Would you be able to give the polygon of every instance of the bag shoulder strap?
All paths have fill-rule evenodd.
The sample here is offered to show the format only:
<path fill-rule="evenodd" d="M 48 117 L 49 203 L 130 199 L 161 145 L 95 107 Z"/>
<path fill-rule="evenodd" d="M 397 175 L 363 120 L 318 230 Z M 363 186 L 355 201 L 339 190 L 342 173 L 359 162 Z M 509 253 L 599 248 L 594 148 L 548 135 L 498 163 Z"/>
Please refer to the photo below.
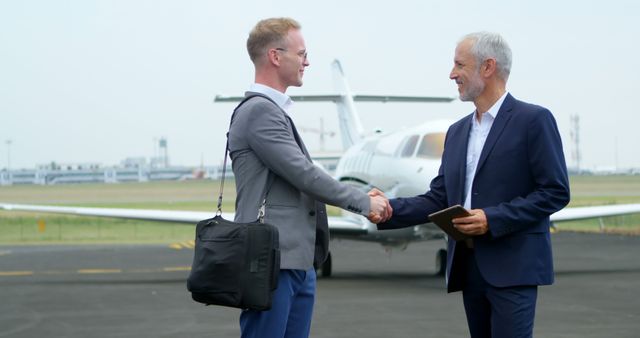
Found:
<path fill-rule="evenodd" d="M 229 131 L 226 134 L 227 139 L 226 141 L 221 180 L 216 215 L 219 216 L 222 214 L 222 203 L 224 183 L 226 171 L 228 155 L 229 151 Z M 275 178 L 273 174 L 269 170 L 268 174 L 267 189 L 261 207 L 259 208 L 258 217 L 260 223 L 264 223 L 264 218 L 266 199 L 269 192 L 273 183 Z M 251 99 L 255 97 L 260 97 L 264 98 L 277 105 L 272 99 L 265 95 L 259 93 L 255 93 L 246 97 L 235 107 L 231 117 L 230 122 L 229 130 L 238 109 L 245 103 Z M 295 141 L 298 141 L 297 136 Z"/>

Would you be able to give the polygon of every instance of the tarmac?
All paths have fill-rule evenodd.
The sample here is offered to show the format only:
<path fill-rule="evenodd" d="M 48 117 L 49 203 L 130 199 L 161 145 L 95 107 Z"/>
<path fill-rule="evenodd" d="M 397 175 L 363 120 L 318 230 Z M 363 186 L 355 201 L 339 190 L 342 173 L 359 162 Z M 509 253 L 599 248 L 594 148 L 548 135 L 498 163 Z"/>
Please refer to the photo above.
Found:
<path fill-rule="evenodd" d="M 191 300 L 185 284 L 194 251 L 181 245 L 119 245 L 66 245 L 0 246 L 0 337 L 239 337 L 238 310 L 214 306 L 205 306 Z M 439 241 L 411 244 L 407 250 L 387 252 L 377 244 L 348 241 L 331 242 L 333 261 L 333 277 L 319 279 L 311 337 L 469 337 L 460 293 L 447 294 L 443 278 L 435 275 L 435 252 L 444 244 Z M 534 337 L 640 337 L 640 298 L 637 291 L 640 286 L 640 236 L 632 236 L 559 232 L 552 236 L 556 271 L 556 284 L 539 288 Z"/>

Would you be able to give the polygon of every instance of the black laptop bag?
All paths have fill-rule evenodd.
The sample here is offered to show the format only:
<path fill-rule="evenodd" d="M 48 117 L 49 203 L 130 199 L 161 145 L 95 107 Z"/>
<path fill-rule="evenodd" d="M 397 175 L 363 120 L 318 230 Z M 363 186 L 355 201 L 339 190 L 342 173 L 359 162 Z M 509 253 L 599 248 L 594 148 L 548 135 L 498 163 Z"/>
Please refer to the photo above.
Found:
<path fill-rule="evenodd" d="M 220 215 L 216 217 L 199 222 L 196 229 L 195 250 L 191 273 L 187 282 L 187 287 L 195 301 L 209 305 L 218 305 L 257 310 L 267 310 L 271 308 L 273 290 L 277 287 L 280 259 L 278 230 L 275 226 L 264 223 L 237 223 L 224 220 Z"/>

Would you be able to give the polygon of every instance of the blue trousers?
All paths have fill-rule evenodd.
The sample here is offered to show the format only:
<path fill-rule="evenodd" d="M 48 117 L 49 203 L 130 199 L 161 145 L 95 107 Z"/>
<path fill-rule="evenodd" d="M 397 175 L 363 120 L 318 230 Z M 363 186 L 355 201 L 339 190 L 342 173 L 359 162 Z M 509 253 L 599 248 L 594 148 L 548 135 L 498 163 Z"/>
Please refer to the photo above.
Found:
<path fill-rule="evenodd" d="M 306 271 L 285 269 L 280 271 L 277 288 L 273 295 L 272 308 L 267 311 L 243 310 L 240 317 L 241 338 L 301 338 L 309 336 L 313 307 L 315 299 L 316 279 L 316 273 L 314 269 Z"/>
<path fill-rule="evenodd" d="M 537 286 L 519 286 L 499 288 L 488 284 L 478 269 L 474 255 L 471 252 L 467 258 L 466 283 L 463 292 L 463 300 L 471 338 L 509 338 L 532 337 L 537 293 Z"/>

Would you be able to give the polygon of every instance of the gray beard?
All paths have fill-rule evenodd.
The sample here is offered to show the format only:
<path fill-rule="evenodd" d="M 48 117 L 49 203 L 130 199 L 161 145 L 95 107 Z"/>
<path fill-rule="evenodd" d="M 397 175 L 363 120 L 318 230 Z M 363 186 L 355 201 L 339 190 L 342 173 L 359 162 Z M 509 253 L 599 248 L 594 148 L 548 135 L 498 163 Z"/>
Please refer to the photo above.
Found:
<path fill-rule="evenodd" d="M 475 80 L 470 83 L 470 85 L 466 91 L 460 94 L 460 100 L 463 101 L 473 101 L 481 94 L 484 89 L 484 83 Z"/>

